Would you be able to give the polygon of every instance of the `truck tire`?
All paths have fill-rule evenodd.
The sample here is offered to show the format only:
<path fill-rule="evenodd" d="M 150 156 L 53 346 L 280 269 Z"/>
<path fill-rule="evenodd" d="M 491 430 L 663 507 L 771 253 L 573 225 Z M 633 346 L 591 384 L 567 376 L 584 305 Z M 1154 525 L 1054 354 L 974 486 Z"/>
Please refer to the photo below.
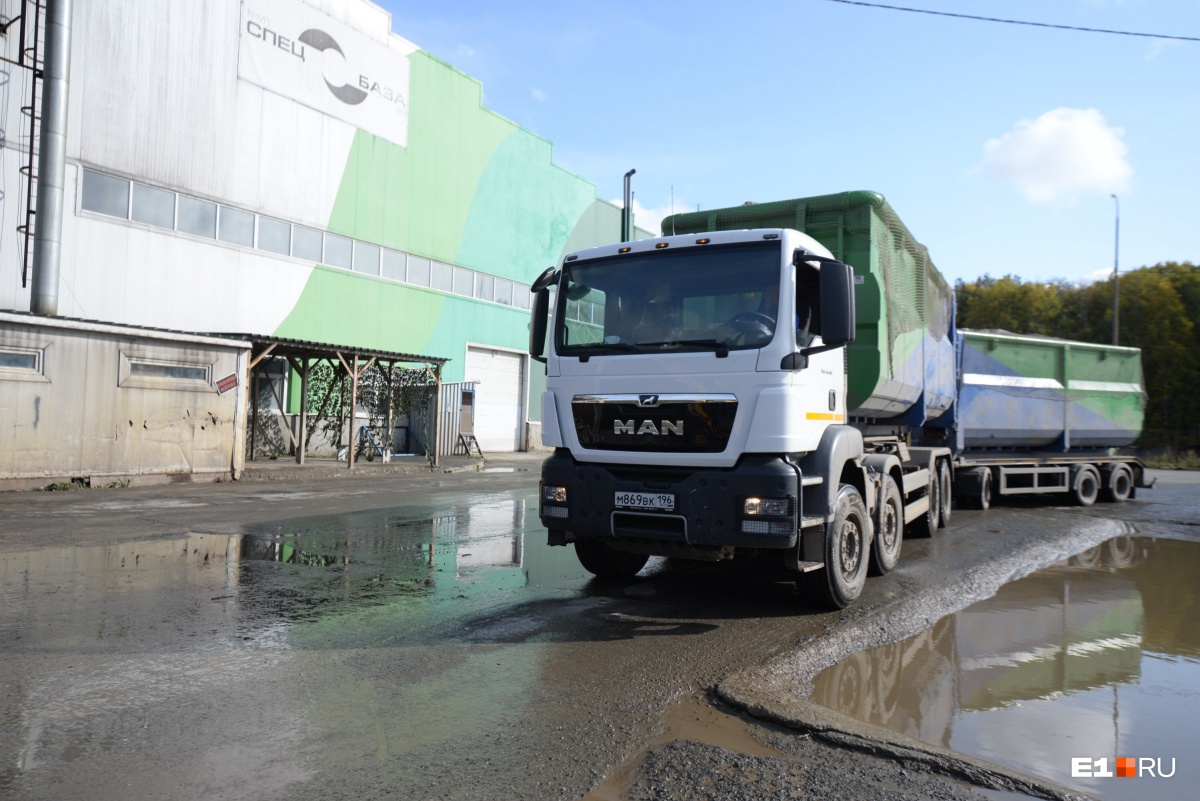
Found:
<path fill-rule="evenodd" d="M 617 550 L 605 543 L 595 539 L 588 538 L 575 541 L 576 555 L 583 567 L 598 578 L 609 580 L 626 580 L 635 576 L 645 565 L 649 557 L 643 554 L 632 554 Z"/>
<path fill-rule="evenodd" d="M 926 490 L 926 494 L 929 499 L 929 507 L 926 512 L 912 522 L 906 533 L 916 538 L 927 538 L 935 536 L 939 527 L 940 515 L 940 494 L 939 489 L 940 483 L 936 470 L 931 470 Z"/>
<path fill-rule="evenodd" d="M 1132 497 L 1134 481 L 1132 472 L 1125 464 L 1115 464 L 1105 474 L 1104 490 L 1102 494 L 1103 500 L 1110 502 L 1125 502 Z"/>
<path fill-rule="evenodd" d="M 939 527 L 944 528 L 948 527 L 950 523 L 952 500 L 952 477 L 948 460 L 940 460 L 937 464 L 938 487 L 939 497 Z"/>
<path fill-rule="evenodd" d="M 1099 496 L 1101 484 L 1098 471 L 1092 465 L 1085 465 L 1078 470 L 1074 477 L 1073 499 L 1078 506 L 1086 507 L 1094 504 Z"/>
<path fill-rule="evenodd" d="M 822 606 L 834 609 L 845 608 L 857 598 L 865 585 L 869 558 L 865 548 L 870 524 L 865 505 L 859 492 L 853 485 L 843 484 L 838 491 L 833 519 L 826 526 L 823 548 L 825 567 L 802 575 L 796 581 L 802 591 Z"/>
<path fill-rule="evenodd" d="M 869 576 L 882 576 L 891 571 L 898 562 L 902 546 L 904 513 L 902 496 L 892 476 L 884 475 L 882 484 L 880 509 L 870 553 Z"/>

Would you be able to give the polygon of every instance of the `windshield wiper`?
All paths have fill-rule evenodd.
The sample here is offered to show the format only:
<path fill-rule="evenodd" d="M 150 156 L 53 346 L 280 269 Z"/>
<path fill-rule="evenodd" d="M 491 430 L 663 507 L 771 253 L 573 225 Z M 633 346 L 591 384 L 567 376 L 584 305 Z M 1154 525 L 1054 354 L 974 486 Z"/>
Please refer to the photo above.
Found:
<path fill-rule="evenodd" d="M 711 339 L 691 339 L 689 340 L 675 340 L 655 342 L 643 342 L 638 344 L 645 346 L 693 346 L 713 348 L 718 359 L 728 357 L 729 347 L 727 343 L 721 340 Z"/>
<path fill-rule="evenodd" d="M 622 342 L 607 343 L 601 342 L 595 342 L 568 346 L 569 352 L 564 353 L 564 355 L 577 355 L 581 353 L 587 353 L 589 354 L 598 350 L 612 350 L 630 353 L 642 353 L 641 349 L 633 344 Z"/>

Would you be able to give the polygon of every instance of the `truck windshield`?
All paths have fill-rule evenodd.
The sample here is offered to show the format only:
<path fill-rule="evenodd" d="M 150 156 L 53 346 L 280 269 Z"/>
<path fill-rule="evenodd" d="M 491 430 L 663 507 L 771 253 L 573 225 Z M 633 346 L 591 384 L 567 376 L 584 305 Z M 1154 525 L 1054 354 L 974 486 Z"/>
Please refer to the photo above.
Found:
<path fill-rule="evenodd" d="M 560 354 L 596 355 L 708 349 L 722 351 L 762 347 L 773 338 L 779 311 L 780 253 L 777 241 L 653 251 L 566 264 L 560 286 L 555 331 L 556 348 Z"/>

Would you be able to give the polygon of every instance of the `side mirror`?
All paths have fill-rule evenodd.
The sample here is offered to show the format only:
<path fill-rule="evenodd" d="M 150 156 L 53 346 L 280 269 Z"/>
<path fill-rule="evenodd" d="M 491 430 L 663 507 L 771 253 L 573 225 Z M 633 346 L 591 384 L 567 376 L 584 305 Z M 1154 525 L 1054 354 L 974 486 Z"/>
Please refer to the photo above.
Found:
<path fill-rule="evenodd" d="M 848 265 L 837 262 L 826 262 L 821 265 L 820 276 L 821 332 L 823 344 L 833 346 L 842 346 L 855 340 L 856 324 L 853 269 Z"/>
<path fill-rule="evenodd" d="M 535 293 L 531 315 L 528 352 L 532 359 L 543 363 L 547 362 L 544 352 L 548 324 L 550 292 L 548 288 L 543 288 Z"/>
<path fill-rule="evenodd" d="M 531 285 L 531 292 L 535 295 L 531 315 L 528 351 L 531 358 L 542 363 L 546 362 L 544 351 L 548 323 L 549 309 L 549 287 L 557 283 L 560 273 L 555 267 L 551 266 L 544 271 Z"/>
<path fill-rule="evenodd" d="M 848 265 L 835 261 L 821 259 L 819 279 L 821 334 L 823 344 L 818 347 L 803 349 L 800 353 L 805 356 L 838 348 L 854 341 L 856 328 L 853 269 Z"/>
<path fill-rule="evenodd" d="M 556 283 L 559 277 L 559 272 L 553 265 L 544 271 L 531 285 L 531 292 L 536 293 Z"/>

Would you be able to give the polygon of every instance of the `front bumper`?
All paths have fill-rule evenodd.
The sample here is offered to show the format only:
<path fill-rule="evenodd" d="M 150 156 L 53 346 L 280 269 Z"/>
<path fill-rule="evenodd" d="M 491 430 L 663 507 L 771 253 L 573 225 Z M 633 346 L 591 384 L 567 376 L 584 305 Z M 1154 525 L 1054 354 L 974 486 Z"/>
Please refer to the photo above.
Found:
<path fill-rule="evenodd" d="M 796 547 L 801 482 L 797 470 L 777 456 L 748 455 L 730 469 L 685 469 L 628 465 L 622 467 L 576 462 L 567 450 L 561 448 L 544 462 L 539 492 L 541 521 L 551 533 L 551 541 L 565 541 L 561 534 L 640 542 L 651 551 L 656 542 L 664 546 L 717 547 L 782 549 Z M 671 512 L 616 508 L 615 497 L 618 492 L 667 493 L 675 495 L 675 507 Z M 743 515 L 744 500 L 749 497 L 791 498 L 789 514 L 767 517 Z M 566 487 L 566 502 L 546 501 L 542 487 Z M 759 531 L 747 531 L 744 521 L 752 520 Z"/>

